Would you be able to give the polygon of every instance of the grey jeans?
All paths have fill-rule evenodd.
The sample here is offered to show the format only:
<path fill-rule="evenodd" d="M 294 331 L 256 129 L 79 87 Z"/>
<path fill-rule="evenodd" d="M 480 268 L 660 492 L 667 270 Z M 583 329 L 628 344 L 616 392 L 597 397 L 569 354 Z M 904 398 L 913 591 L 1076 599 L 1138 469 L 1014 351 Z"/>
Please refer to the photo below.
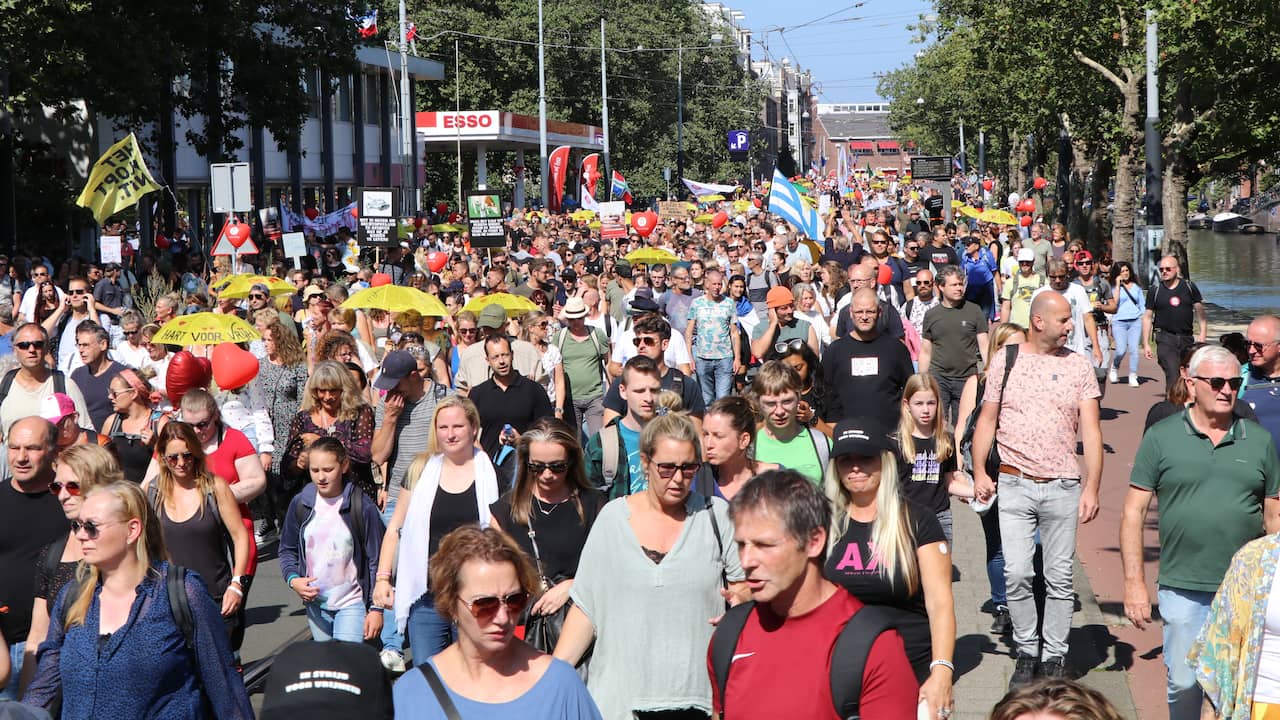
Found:
<path fill-rule="evenodd" d="M 588 438 L 599 432 L 603 424 L 603 395 L 595 395 L 587 398 L 573 398 L 573 405 L 578 423 L 582 425 Z"/>
<path fill-rule="evenodd" d="M 1075 478 L 1065 478 L 1039 483 L 1024 477 L 1002 472 L 999 476 L 999 520 L 1003 546 L 1009 611 L 1013 627 L 1014 645 L 1018 653 L 1043 659 L 1064 658 L 1068 649 L 1068 637 L 1074 608 L 1073 567 L 1081 481 Z M 1042 632 L 1043 646 L 1036 636 L 1037 612 L 1032 586 L 1035 573 L 1033 563 L 1037 529 L 1040 537 L 1046 595 Z"/>

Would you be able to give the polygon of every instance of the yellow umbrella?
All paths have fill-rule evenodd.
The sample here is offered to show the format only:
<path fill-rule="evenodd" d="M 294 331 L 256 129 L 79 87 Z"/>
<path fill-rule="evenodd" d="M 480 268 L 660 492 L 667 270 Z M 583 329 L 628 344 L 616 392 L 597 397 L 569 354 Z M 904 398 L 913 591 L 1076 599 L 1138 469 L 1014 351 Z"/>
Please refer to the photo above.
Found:
<path fill-rule="evenodd" d="M 651 247 L 646 247 L 638 249 L 627 254 L 625 258 L 629 263 L 636 264 L 640 263 L 647 264 L 671 264 L 679 261 L 679 258 L 674 254 L 664 249 Z"/>
<path fill-rule="evenodd" d="M 594 218 L 596 214 L 594 211 L 586 209 L 580 209 L 573 212 L 570 216 L 574 221 L 579 222 L 586 220 L 590 220 Z"/>
<path fill-rule="evenodd" d="M 694 223 L 710 223 L 713 219 L 713 215 L 708 213 L 704 213 L 693 218 Z"/>
<path fill-rule="evenodd" d="M 431 229 L 436 232 L 445 232 L 452 233 L 466 231 L 468 228 L 462 225 L 445 223 L 443 224 L 436 224 L 431 226 Z"/>
<path fill-rule="evenodd" d="M 733 206 L 732 206 L 735 213 L 744 213 L 748 212 L 751 206 L 751 202 L 747 200 L 741 199 L 734 201 Z"/>
<path fill-rule="evenodd" d="M 297 289 L 288 281 L 275 277 L 252 274 L 237 274 L 215 284 L 212 289 L 222 298 L 239 299 L 247 297 L 253 285 L 258 284 L 266 285 L 271 296 L 291 295 Z"/>
<path fill-rule="evenodd" d="M 967 217 L 976 219 L 979 218 L 982 212 L 976 208 L 967 205 L 959 208 L 959 212 L 963 215 Z"/>
<path fill-rule="evenodd" d="M 214 345 L 225 342 L 240 343 L 261 339 L 260 335 L 255 328 L 235 315 L 219 314 L 208 312 L 200 312 L 195 314 L 180 316 L 168 322 L 156 332 L 152 338 L 152 343 L 182 346 L 193 344 Z"/>
<path fill-rule="evenodd" d="M 699 198 L 700 203 L 707 203 L 716 202 L 725 200 L 724 196 L 720 194 L 713 194 L 711 195 L 703 196 Z"/>
<path fill-rule="evenodd" d="M 359 309 L 378 309 L 393 312 L 401 312 L 413 309 L 423 316 L 446 317 L 449 313 L 441 301 L 431 295 L 410 287 L 389 284 L 362 289 L 353 294 L 339 306 L 340 308 Z"/>
<path fill-rule="evenodd" d="M 1019 224 L 1018 218 L 1006 211 L 995 209 L 988 209 L 981 212 L 977 218 L 980 221 L 1003 225 L 1015 226 Z"/>
<path fill-rule="evenodd" d="M 496 293 L 471 299 L 462 309 L 478 314 L 485 307 L 491 304 L 498 304 L 506 311 L 508 316 L 518 315 L 541 309 L 537 304 L 521 296 L 505 293 Z"/>
<path fill-rule="evenodd" d="M 687 211 L 692 212 L 697 212 L 698 209 L 696 204 L 692 203 L 686 203 L 685 204 Z"/>
<path fill-rule="evenodd" d="M 965 203 L 960 200 L 954 200 L 954 198 L 951 202 L 951 208 L 957 208 L 964 207 Z"/>

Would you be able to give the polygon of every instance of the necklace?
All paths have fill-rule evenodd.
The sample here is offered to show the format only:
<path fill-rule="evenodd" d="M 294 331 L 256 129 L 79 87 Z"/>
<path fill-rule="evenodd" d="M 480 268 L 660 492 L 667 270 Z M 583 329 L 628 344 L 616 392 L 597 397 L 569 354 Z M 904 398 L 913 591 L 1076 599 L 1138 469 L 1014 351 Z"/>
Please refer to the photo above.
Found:
<path fill-rule="evenodd" d="M 560 501 L 553 503 L 549 503 L 550 507 L 545 507 L 542 501 L 534 494 L 530 494 L 539 512 L 545 516 L 549 516 L 558 507 L 573 497 L 571 495 Z"/>

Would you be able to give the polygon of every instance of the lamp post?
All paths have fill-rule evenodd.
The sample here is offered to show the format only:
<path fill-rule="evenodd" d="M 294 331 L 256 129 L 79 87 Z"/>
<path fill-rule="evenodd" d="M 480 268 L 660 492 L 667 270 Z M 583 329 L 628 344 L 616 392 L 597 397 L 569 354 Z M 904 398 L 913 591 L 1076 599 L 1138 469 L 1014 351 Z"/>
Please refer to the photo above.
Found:
<path fill-rule="evenodd" d="M 548 152 L 547 147 L 547 112 L 545 74 L 545 59 L 543 9 L 543 0 L 538 0 L 538 61 L 539 83 L 539 135 L 540 157 L 540 178 L 542 207 L 545 212 L 549 206 Z"/>

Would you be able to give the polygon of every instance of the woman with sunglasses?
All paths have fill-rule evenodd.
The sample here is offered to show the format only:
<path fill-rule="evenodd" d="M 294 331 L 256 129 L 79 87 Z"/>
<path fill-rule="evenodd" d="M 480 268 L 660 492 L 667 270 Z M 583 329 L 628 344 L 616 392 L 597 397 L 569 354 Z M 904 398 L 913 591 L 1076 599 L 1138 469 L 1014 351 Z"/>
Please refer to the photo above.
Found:
<path fill-rule="evenodd" d="M 453 321 L 455 343 L 452 349 L 450 357 L 450 377 L 456 377 L 459 370 L 461 352 L 478 341 L 479 336 L 478 319 L 474 312 L 466 310 L 459 311 Z"/>
<path fill-rule="evenodd" d="M 552 331 L 552 317 L 540 310 L 535 310 L 525 314 L 520 320 L 522 330 L 520 338 L 529 342 L 538 350 L 543 371 L 542 384 L 546 390 L 553 407 L 558 409 L 559 416 L 572 426 L 573 420 L 573 402 L 566 402 L 567 391 L 563 361 L 559 348 L 549 342 Z"/>
<path fill-rule="evenodd" d="M 468 526 L 450 532 L 442 541 L 431 570 L 431 585 L 437 589 L 434 608 L 457 628 L 457 640 L 425 661 L 420 672 L 409 672 L 396 682 L 393 691 L 397 718 L 443 717 L 488 718 L 495 720 L 595 720 L 602 716 L 571 666 L 540 652 L 514 636 L 519 617 L 538 590 L 538 577 L 534 566 L 509 535 L 498 530 Z"/>
<path fill-rule="evenodd" d="M 73 531 L 42 549 L 36 561 L 35 593 L 20 688 L 25 688 L 35 674 L 37 650 L 49 632 L 50 610 L 62 587 L 75 578 L 77 565 L 83 557 L 80 544 Z M 49 486 L 49 492 L 59 500 L 67 520 L 74 523 L 79 520 L 84 496 L 96 487 L 124 479 L 121 469 L 109 451 L 97 445 L 76 445 L 60 453 L 56 463 L 55 477 Z"/>
<path fill-rule="evenodd" d="M 524 470 L 518 474 L 515 487 L 490 507 L 492 523 L 506 530 L 535 562 L 542 585 L 542 594 L 529 611 L 529 616 L 560 616 L 552 635 L 542 636 L 550 645 L 537 647 L 545 652 L 553 650 L 570 592 L 577 570 L 578 560 L 596 517 L 607 499 L 604 493 L 592 487 L 586 477 L 584 455 L 575 431 L 559 419 L 541 418 L 525 430 L 517 444 L 517 466 Z"/>
<path fill-rule="evenodd" d="M 239 646 L 244 634 L 243 609 L 244 597 L 250 583 L 249 567 L 253 539 L 246 527 L 235 497 L 226 481 L 212 473 L 208 466 L 206 454 L 194 428 L 188 423 L 173 420 L 160 429 L 157 446 L 162 462 L 157 475 L 143 484 L 149 504 L 153 509 L 173 562 L 196 571 L 205 582 L 209 594 L 220 609 L 233 650 Z"/>
<path fill-rule="evenodd" d="M 170 566 L 160 524 L 137 484 L 115 481 L 86 494 L 75 528 L 84 555 L 76 583 L 68 585 L 54 604 L 48 637 L 41 650 L 35 676 L 23 703 L 52 710 L 61 700 L 61 717 L 180 718 L 216 717 L 231 720 L 250 720 L 255 716 L 218 619 L 218 609 L 193 571 L 188 570 L 179 578 L 190 606 L 192 650 L 168 600 Z"/>
<path fill-rule="evenodd" d="M 160 326 L 154 323 L 145 324 L 139 331 L 140 335 L 140 343 L 147 353 L 147 357 L 141 368 L 149 369 L 155 374 L 148 382 L 152 389 L 161 395 L 160 409 L 167 411 L 172 410 L 172 406 L 169 402 L 167 393 L 166 382 L 168 368 L 172 355 L 168 346 L 162 343 L 152 343 L 151 338 L 159 331 Z"/>
<path fill-rule="evenodd" d="M 371 446 L 374 427 L 374 415 L 361 390 L 345 366 L 332 360 L 318 362 L 306 384 L 299 412 L 291 419 L 288 440 L 281 466 L 284 473 L 292 478 L 304 478 L 298 481 L 299 488 L 304 483 L 307 470 L 305 449 L 317 438 L 327 436 L 337 437 L 348 450 L 350 466 L 343 480 L 359 488 L 371 499 L 376 499 L 376 487 L 373 480 Z"/>
<path fill-rule="evenodd" d="M 713 628 L 707 620 L 722 614 L 727 600 L 744 595 L 743 576 L 725 500 L 690 491 L 700 465 L 698 432 L 692 421 L 679 412 L 651 419 L 640 435 L 640 459 L 649 484 L 644 491 L 611 501 L 603 508 L 583 549 L 570 597 L 574 603 L 566 618 L 555 656 L 576 664 L 595 640 L 588 686 L 606 718 L 630 718 L 637 712 L 649 717 L 707 718 L 712 711 L 711 687 L 706 670 L 705 654 Z M 650 652 L 638 657 L 634 649 L 642 647 Z"/>
<path fill-rule="evenodd" d="M 118 458 L 125 477 L 136 480 L 144 477 L 152 459 L 158 425 L 162 415 L 155 407 L 161 397 L 147 383 L 154 375 L 154 370 L 126 368 L 110 381 L 108 395 L 114 410 L 102 427 L 102 434 L 108 437 Z"/>
<path fill-rule="evenodd" d="M 490 506 L 499 499 L 496 471 L 485 452 L 475 446 L 480 428 L 480 416 L 474 404 L 465 398 L 450 395 L 436 406 L 425 453 L 421 453 L 400 481 L 402 486 L 383 540 L 373 600 L 382 607 L 393 606 L 398 632 L 407 635 L 414 650 L 414 665 L 421 665 L 456 639 L 447 615 L 438 611 L 435 597 L 436 587 L 428 584 L 428 573 L 442 538 L 457 527 L 473 524 L 487 527 L 490 521 Z"/>

